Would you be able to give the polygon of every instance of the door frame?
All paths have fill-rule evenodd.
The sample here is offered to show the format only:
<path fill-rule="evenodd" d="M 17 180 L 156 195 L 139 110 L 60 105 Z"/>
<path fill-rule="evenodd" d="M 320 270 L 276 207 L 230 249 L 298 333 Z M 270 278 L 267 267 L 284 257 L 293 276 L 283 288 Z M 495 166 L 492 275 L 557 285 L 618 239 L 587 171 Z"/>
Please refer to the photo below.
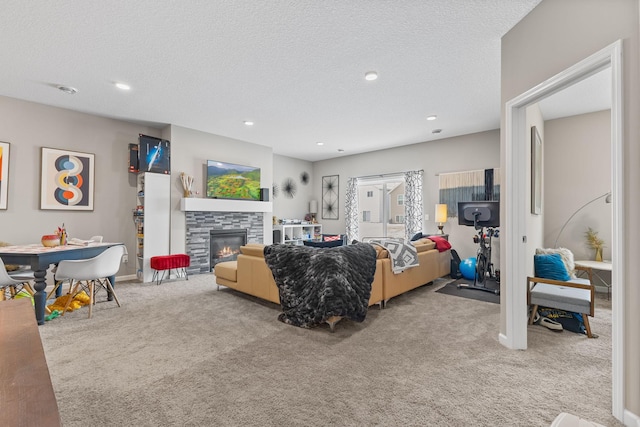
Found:
<path fill-rule="evenodd" d="M 623 240 L 624 208 L 624 191 L 623 134 L 622 119 L 623 115 L 622 92 L 623 79 L 622 72 L 622 41 L 618 40 L 605 48 L 507 102 L 505 106 L 505 147 L 504 152 L 506 169 L 502 184 L 504 189 L 505 243 L 505 270 L 503 285 L 506 289 L 501 310 L 506 321 L 505 331 L 498 336 L 501 343 L 511 349 L 527 349 L 527 321 L 526 290 L 524 284 L 529 273 L 526 269 L 527 245 L 527 200 L 530 191 L 527 185 L 527 165 L 530 160 L 527 145 L 526 107 L 535 103 L 602 70 L 611 68 L 611 157 L 612 229 L 612 408 L 614 416 L 620 420 L 624 419 L 624 333 L 625 257 Z"/>

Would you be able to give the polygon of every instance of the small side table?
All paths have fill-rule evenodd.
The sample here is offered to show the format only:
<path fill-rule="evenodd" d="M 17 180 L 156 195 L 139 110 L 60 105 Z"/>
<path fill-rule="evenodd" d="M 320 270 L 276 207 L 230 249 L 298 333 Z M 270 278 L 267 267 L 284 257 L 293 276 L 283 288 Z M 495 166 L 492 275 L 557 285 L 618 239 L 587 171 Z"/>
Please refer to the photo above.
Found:
<path fill-rule="evenodd" d="M 612 272 L 612 264 L 610 260 L 601 261 L 587 260 L 575 260 L 575 265 L 591 270 L 593 276 L 597 277 L 604 286 L 607 287 L 607 296 L 609 300 L 610 298 L 611 283 L 606 282 L 597 272 L 602 271 Z"/>

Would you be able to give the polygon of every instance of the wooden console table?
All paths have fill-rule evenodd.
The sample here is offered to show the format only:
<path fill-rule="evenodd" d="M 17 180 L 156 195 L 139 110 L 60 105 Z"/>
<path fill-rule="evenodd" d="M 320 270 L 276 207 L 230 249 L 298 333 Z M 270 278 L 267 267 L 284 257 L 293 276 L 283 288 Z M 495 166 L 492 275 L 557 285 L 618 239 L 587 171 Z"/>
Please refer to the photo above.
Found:
<path fill-rule="evenodd" d="M 0 372 L 0 401 L 2 405 L 0 412 L 0 425 L 9 426 L 61 426 L 58 408 L 34 312 L 30 299 L 24 298 L 0 302 Z"/>

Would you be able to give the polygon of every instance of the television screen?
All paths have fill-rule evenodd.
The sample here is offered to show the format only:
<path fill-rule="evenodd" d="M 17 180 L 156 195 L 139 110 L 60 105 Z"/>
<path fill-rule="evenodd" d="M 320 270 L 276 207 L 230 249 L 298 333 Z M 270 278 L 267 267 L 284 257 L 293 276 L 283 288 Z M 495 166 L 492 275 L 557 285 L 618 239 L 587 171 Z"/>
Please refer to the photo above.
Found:
<path fill-rule="evenodd" d="M 256 167 L 240 165 L 212 160 L 207 160 L 207 176 L 206 195 L 210 198 L 253 200 L 260 201 L 260 169 Z"/>
<path fill-rule="evenodd" d="M 499 201 L 477 201 L 475 202 L 458 202 L 458 219 L 459 225 L 463 225 L 481 227 L 500 227 L 500 222 Z"/>
<path fill-rule="evenodd" d="M 139 137 L 139 160 L 138 164 L 139 172 L 150 172 L 166 174 L 170 174 L 170 142 L 166 140 L 140 134 Z"/>

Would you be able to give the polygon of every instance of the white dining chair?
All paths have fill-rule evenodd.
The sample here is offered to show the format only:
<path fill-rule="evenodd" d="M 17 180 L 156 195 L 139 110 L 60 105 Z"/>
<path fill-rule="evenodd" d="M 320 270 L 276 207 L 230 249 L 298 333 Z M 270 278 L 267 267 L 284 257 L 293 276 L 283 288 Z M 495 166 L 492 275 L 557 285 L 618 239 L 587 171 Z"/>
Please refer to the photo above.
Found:
<path fill-rule="evenodd" d="M 9 276 L 14 279 L 19 280 L 23 282 L 28 282 L 33 281 L 35 280 L 34 271 L 29 268 L 24 268 L 26 269 L 21 269 L 8 272 Z"/>
<path fill-rule="evenodd" d="M 33 277 L 33 273 L 31 273 L 31 278 L 26 278 L 26 280 L 18 276 L 12 277 L 7 271 L 4 262 L 0 258 L 0 300 L 5 300 L 7 297 L 7 290 L 9 293 L 9 297 L 12 298 L 23 289 L 33 296 L 35 292 L 32 288 L 29 282 Z"/>
<path fill-rule="evenodd" d="M 59 262 L 55 275 L 56 282 L 60 282 L 69 281 L 71 292 L 64 309 L 62 315 L 66 312 L 72 300 L 78 293 L 82 291 L 82 282 L 88 283 L 88 291 L 90 300 L 88 317 L 91 318 L 93 306 L 95 302 L 95 288 L 96 284 L 105 287 L 108 292 L 112 294 L 119 308 L 121 306 L 112 284 L 109 278 L 115 275 L 119 270 L 122 257 L 125 252 L 124 245 L 118 245 L 109 248 L 95 257 L 89 259 L 79 260 L 63 260 Z M 100 279 L 108 278 L 101 283 Z"/>
<path fill-rule="evenodd" d="M 62 287 L 63 282 L 56 280 L 53 289 L 49 292 L 47 296 L 47 300 L 51 298 L 55 294 L 56 297 L 59 297 L 62 293 L 61 285 Z M 88 239 L 88 242 L 95 243 L 103 243 L 103 236 L 99 235 L 95 235 Z M 55 266 L 53 272 L 55 273 L 57 266 Z M 72 288 L 69 288 L 69 292 L 71 292 Z M 104 286 L 104 283 L 100 283 Z"/>

